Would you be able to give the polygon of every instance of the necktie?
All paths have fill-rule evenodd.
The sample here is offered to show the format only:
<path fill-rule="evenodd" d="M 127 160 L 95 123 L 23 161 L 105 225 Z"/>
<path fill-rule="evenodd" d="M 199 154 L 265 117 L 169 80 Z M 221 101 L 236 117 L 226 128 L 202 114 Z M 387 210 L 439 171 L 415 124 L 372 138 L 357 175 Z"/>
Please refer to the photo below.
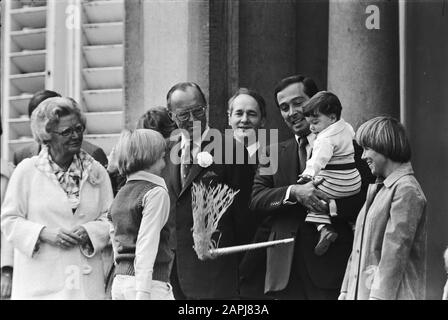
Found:
<path fill-rule="evenodd" d="M 180 165 L 181 171 L 181 178 L 182 186 L 183 188 L 185 184 L 192 165 L 191 151 L 190 148 L 191 144 L 189 142 L 187 143 L 186 143 L 182 151 L 181 158 L 181 167 Z"/>
<path fill-rule="evenodd" d="M 305 170 L 307 158 L 307 154 L 306 147 L 308 143 L 308 141 L 306 137 L 301 137 L 299 141 L 299 151 L 298 149 L 299 157 L 299 162 L 300 166 L 299 171 L 301 173 Z"/>

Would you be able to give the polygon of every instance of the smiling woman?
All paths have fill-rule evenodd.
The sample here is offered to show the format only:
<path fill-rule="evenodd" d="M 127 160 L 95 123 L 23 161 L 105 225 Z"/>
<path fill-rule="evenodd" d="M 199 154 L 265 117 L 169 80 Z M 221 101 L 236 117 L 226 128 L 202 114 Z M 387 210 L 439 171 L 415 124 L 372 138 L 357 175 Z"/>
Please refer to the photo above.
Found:
<path fill-rule="evenodd" d="M 377 183 L 369 186 L 366 202 L 358 215 L 352 251 L 347 267 L 341 291 L 340 299 L 379 299 L 384 300 L 425 299 L 426 277 L 426 198 L 415 176 L 410 162 L 411 152 L 404 128 L 396 119 L 389 117 L 377 117 L 361 125 L 356 134 L 356 139 L 364 150 L 362 157 L 368 164 L 372 172 L 377 178 Z"/>
<path fill-rule="evenodd" d="M 86 121 L 74 99 L 59 97 L 46 99 L 32 112 L 31 125 L 33 135 L 42 148 L 39 155 L 22 161 L 12 175 L 2 208 L 1 226 L 6 238 L 16 249 L 14 268 L 15 275 L 12 286 L 12 299 L 104 299 L 104 280 L 101 251 L 109 242 L 109 225 L 106 218 L 106 212 L 112 200 L 112 191 L 106 170 L 81 148 Z"/>
<path fill-rule="evenodd" d="M 39 143 L 47 146 L 50 154 L 56 163 L 62 167 L 68 167 L 73 159 L 74 155 L 80 152 L 81 145 L 83 138 L 83 134 L 86 122 L 85 118 L 81 113 L 76 101 L 70 98 L 56 97 L 47 99 L 41 103 L 37 109 L 31 114 L 31 127 L 34 137 Z"/>

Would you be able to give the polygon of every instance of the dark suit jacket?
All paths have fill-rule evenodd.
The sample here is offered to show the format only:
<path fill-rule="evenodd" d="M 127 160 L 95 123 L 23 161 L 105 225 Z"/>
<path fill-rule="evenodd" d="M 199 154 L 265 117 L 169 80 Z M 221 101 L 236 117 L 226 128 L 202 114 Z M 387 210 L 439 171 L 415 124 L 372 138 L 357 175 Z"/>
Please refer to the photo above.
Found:
<path fill-rule="evenodd" d="M 23 160 L 27 158 L 30 158 L 34 156 L 39 154 L 40 150 L 40 145 L 36 142 L 34 142 L 29 145 L 27 145 L 20 149 L 15 152 L 13 161 L 16 166 Z M 93 157 L 97 161 L 107 168 L 108 159 L 103 150 L 99 147 L 87 141 L 83 140 L 81 148 Z"/>
<path fill-rule="evenodd" d="M 218 183 L 225 184 L 232 188 L 240 190 L 232 205 L 222 217 L 218 225 L 218 229 L 221 233 L 218 247 L 226 247 L 236 245 L 238 230 L 239 215 L 243 215 L 247 212 L 250 193 L 251 181 L 249 182 L 250 169 L 247 165 L 227 164 L 218 164 L 214 162 L 208 168 L 203 168 L 197 164 L 193 164 L 184 187 L 181 189 L 180 166 L 168 161 L 166 171 L 166 181 L 171 200 L 170 217 L 175 217 L 175 225 L 176 265 L 179 284 L 185 296 L 191 298 L 203 298 L 207 299 L 230 298 L 238 296 L 238 256 L 234 254 L 219 257 L 213 260 L 200 261 L 193 248 L 192 228 L 193 224 L 191 191 L 192 183 L 201 183 L 214 185 Z M 203 150 L 208 143 L 201 145 Z M 235 150 L 235 141 L 233 141 L 233 150 Z"/>
<path fill-rule="evenodd" d="M 241 260 L 239 268 L 240 276 L 240 281 L 239 286 L 240 292 L 240 296 L 245 299 L 271 299 L 270 297 L 264 294 L 264 288 L 266 269 L 266 248 L 253 250 L 244 252 L 241 256 Z M 257 243 L 265 241 L 269 238 L 270 230 L 270 217 L 264 217 L 262 213 L 253 210 L 249 210 L 250 214 L 248 215 L 245 223 L 244 223 L 246 231 L 244 234 L 244 243 Z M 257 153 L 250 158 L 250 163 L 252 167 L 251 180 L 253 180 L 259 163 L 258 153 L 261 150 L 257 150 Z"/>
<path fill-rule="evenodd" d="M 257 210 L 270 218 L 266 221 L 270 228 L 268 239 L 258 239 L 262 241 L 280 239 L 292 237 L 296 238 L 295 244 L 290 244 L 267 248 L 265 292 L 280 291 L 284 289 L 288 283 L 291 272 L 298 272 L 291 269 L 294 251 L 294 245 L 299 246 L 304 255 L 309 276 L 311 280 L 317 287 L 325 289 L 336 289 L 341 286 L 347 262 L 352 248 L 353 234 L 349 222 L 354 222 L 359 211 L 364 203 L 367 185 L 374 180 L 365 162 L 360 159 L 361 150 L 359 146 L 355 145 L 355 161 L 363 179 L 362 191 L 357 195 L 347 198 L 336 200 L 339 216 L 332 218 L 332 224 L 338 234 L 338 238 L 324 255 L 320 256 L 315 255 L 314 251 L 319 235 L 314 224 L 305 223 L 306 211 L 300 203 L 292 205 L 283 203 L 288 186 L 295 184 L 299 173 L 298 146 L 297 141 L 293 138 L 278 144 L 278 170 L 272 175 L 261 175 L 257 172 L 254 181 L 251 204 L 251 209 Z"/>

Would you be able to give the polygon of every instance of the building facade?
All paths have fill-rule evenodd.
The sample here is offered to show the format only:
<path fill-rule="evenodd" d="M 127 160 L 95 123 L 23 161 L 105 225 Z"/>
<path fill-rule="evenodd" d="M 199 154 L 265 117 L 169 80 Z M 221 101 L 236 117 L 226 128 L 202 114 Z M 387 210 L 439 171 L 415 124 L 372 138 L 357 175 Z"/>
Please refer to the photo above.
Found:
<path fill-rule="evenodd" d="M 79 99 L 88 114 L 87 138 L 108 150 L 122 127 L 134 127 L 136 120 L 148 107 L 166 104 L 166 93 L 173 84 L 182 81 L 195 81 L 203 88 L 209 101 L 211 125 L 223 130 L 227 125 L 227 100 L 237 87 L 251 87 L 262 93 L 268 104 L 266 128 L 279 128 L 280 141 L 291 135 L 275 107 L 273 89 L 279 79 L 299 72 L 315 78 L 320 89 L 328 89 L 340 97 L 343 107 L 342 116 L 356 128 L 366 120 L 379 115 L 391 115 L 400 119 L 406 125 L 413 151 L 412 162 L 417 176 L 428 199 L 428 272 L 427 299 L 440 299 L 446 276 L 441 255 L 448 244 L 448 167 L 448 11 L 447 1 L 327 0 L 312 1 L 306 0 L 205 0 L 161 1 L 155 0 L 109 1 L 47 0 L 45 5 L 50 8 L 46 28 L 53 29 L 44 49 L 41 44 L 36 50 L 46 50 L 45 65 L 29 73 L 38 73 L 40 88 L 45 87 Z M 13 62 L 27 53 L 4 43 L 17 34 L 31 31 L 12 27 L 12 10 L 23 10 L 20 6 L 5 8 L 3 3 L 2 45 L 2 118 L 4 131 L 2 156 L 6 155 L 20 137 L 13 130 L 27 120 L 17 111 L 22 91 L 11 89 L 25 69 L 11 71 Z M 69 21 L 74 28 L 62 27 Z"/>

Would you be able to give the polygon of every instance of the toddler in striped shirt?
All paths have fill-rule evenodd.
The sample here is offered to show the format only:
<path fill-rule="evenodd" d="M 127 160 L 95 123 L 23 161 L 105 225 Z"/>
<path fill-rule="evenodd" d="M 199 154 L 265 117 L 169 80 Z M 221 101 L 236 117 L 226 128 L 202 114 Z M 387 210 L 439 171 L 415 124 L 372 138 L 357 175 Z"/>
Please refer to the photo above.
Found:
<path fill-rule="evenodd" d="M 338 235 L 331 226 L 331 217 L 336 216 L 337 212 L 335 200 L 357 194 L 361 189 L 361 177 L 355 165 L 353 140 L 355 134 L 351 125 L 344 121 L 341 117 L 342 106 L 337 96 L 330 92 L 322 91 L 314 95 L 304 106 L 304 114 L 310 125 L 310 130 L 317 136 L 312 145 L 312 150 L 306 164 L 306 168 L 299 177 L 298 183 L 302 184 L 312 180 L 323 180 L 317 187 L 331 199 L 329 203 L 329 214 L 318 212 L 309 212 L 304 221 L 315 224 L 320 234 L 319 241 L 315 248 L 315 254 L 322 255 L 327 251 L 331 243 L 335 241 Z"/>

